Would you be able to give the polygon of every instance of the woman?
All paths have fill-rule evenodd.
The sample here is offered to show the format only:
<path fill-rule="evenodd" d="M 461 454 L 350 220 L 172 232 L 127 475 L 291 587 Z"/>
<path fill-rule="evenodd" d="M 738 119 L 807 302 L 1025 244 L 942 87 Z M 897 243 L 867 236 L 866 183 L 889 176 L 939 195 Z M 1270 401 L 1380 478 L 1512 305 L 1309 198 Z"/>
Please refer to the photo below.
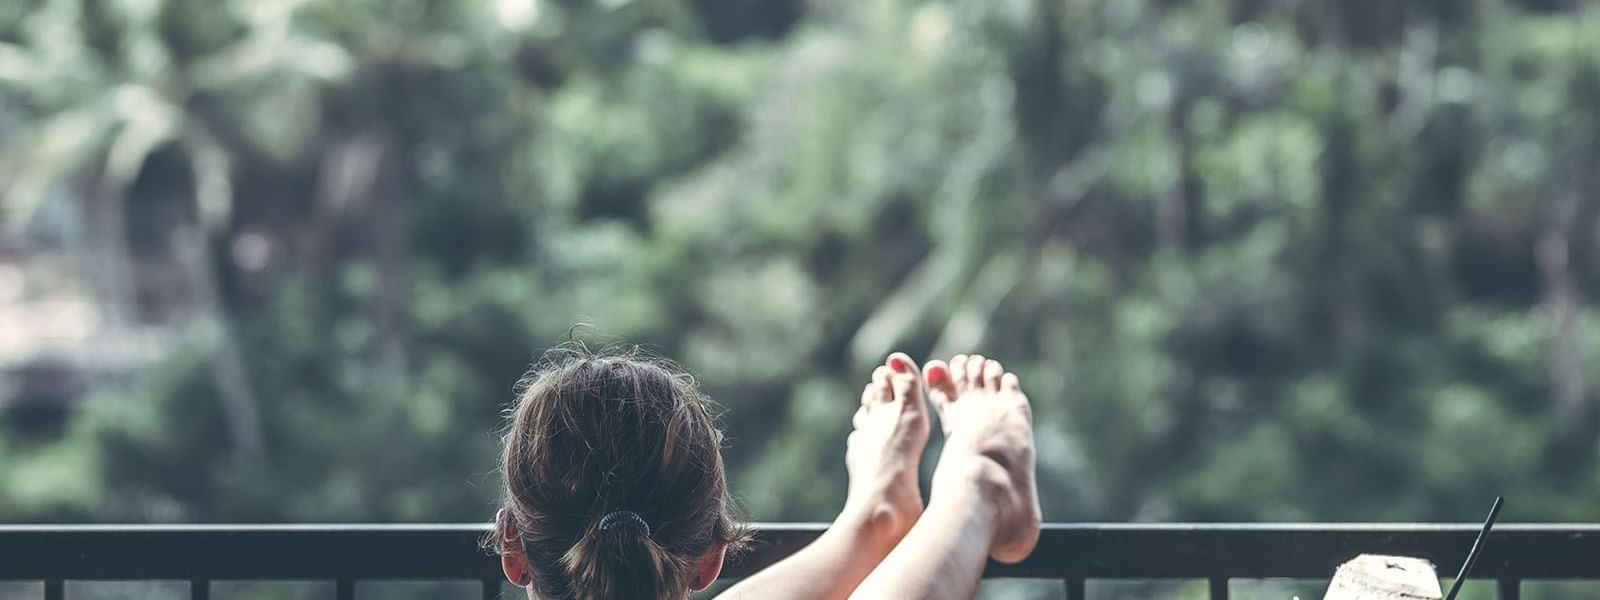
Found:
<path fill-rule="evenodd" d="M 496 517 L 495 540 L 507 578 L 534 597 L 561 600 L 683 599 L 715 581 L 726 556 L 749 538 L 734 517 L 720 452 L 722 437 L 705 400 L 690 377 L 666 364 L 633 356 L 592 356 L 581 350 L 560 355 L 524 378 L 505 441 L 503 505 Z M 875 371 L 863 390 L 845 453 L 849 484 L 843 510 L 825 533 L 804 549 L 731 587 L 723 597 L 772 599 L 857 598 L 972 598 L 988 557 L 1011 563 L 1025 558 L 1037 543 L 1040 519 L 1035 483 L 1030 407 L 1017 379 L 996 362 L 977 355 L 928 362 L 924 371 L 904 353 L 893 353 Z M 929 436 L 931 404 L 946 437 L 925 507 L 918 486 L 918 463 Z"/>

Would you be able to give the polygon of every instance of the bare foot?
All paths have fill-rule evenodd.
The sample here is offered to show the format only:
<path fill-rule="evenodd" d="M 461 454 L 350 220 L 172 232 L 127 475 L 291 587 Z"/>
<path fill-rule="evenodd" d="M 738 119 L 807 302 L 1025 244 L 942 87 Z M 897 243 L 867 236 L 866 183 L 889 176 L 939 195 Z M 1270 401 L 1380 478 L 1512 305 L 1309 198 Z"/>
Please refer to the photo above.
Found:
<path fill-rule="evenodd" d="M 918 464 L 929 435 L 929 418 L 922 391 L 922 377 L 915 362 L 906 355 L 898 352 L 888 356 L 885 365 L 877 367 L 862 394 L 860 407 L 853 417 L 854 430 L 847 439 L 846 465 L 849 476 L 847 500 L 841 517 L 849 516 L 863 519 L 870 529 L 897 542 L 912 526 L 923 510 L 923 502 L 918 485 Z"/>
<path fill-rule="evenodd" d="M 929 397 L 947 437 L 934 478 L 935 494 L 942 485 L 977 487 L 995 505 L 995 535 L 990 546 L 990 556 L 999 562 L 1014 563 L 1023 560 L 1037 544 L 1042 517 L 1036 487 L 1031 408 L 1016 376 L 1005 371 L 999 362 L 976 355 L 956 355 L 947 365 L 941 361 L 930 361 L 926 367 Z"/>

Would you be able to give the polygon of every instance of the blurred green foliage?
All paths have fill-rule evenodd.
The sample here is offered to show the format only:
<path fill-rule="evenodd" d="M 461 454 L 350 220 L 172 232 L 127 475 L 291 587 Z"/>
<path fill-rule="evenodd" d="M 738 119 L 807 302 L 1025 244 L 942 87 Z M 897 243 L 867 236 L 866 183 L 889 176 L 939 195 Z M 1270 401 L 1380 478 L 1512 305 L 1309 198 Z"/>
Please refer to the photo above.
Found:
<path fill-rule="evenodd" d="M 857 386 L 892 348 L 928 358 L 977 349 L 1019 372 L 1036 406 L 1041 486 L 1047 520 L 1475 520 L 1496 493 L 1511 499 L 1504 521 L 1595 520 L 1600 488 L 1600 414 L 1592 381 L 1600 351 L 1592 296 L 1600 290 L 1600 7 L 1538 0 L 1288 2 L 1172 0 L 598 0 L 28 0 L 0 6 L 0 223 L 21 227 L 60 213 L 82 217 L 91 255 L 135 274 L 177 264 L 177 282 L 101 274 L 102 302 L 130 306 L 128 319 L 175 323 L 182 344 L 156 369 L 96 390 L 43 439 L 0 428 L 0 521 L 471 521 L 491 515 L 498 416 L 526 364 L 583 321 L 591 343 L 639 342 L 682 363 L 726 407 L 733 485 L 757 520 L 827 520 L 843 499 L 842 445 Z"/>

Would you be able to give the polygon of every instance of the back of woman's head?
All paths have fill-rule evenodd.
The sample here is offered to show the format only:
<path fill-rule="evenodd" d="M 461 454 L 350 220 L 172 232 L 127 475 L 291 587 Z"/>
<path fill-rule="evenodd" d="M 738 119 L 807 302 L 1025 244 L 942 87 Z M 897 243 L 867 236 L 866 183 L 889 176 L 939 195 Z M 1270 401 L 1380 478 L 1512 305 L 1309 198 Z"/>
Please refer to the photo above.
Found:
<path fill-rule="evenodd" d="M 598 356 L 577 346 L 553 353 L 520 382 L 502 455 L 504 520 L 495 527 L 500 548 L 513 543 L 525 552 L 533 586 L 540 597 L 555 600 L 674 599 L 686 596 L 699 559 L 719 544 L 738 546 L 746 536 L 733 519 L 720 450 L 721 438 L 708 403 L 688 376 L 665 363 L 633 354 Z"/>

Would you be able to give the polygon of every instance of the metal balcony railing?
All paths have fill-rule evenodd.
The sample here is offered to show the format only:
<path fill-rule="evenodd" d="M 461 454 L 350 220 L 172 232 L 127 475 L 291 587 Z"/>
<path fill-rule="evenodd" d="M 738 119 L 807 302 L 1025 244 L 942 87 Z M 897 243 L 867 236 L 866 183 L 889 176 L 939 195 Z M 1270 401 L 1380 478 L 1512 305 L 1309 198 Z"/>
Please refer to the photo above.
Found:
<path fill-rule="evenodd" d="M 45 600 L 65 600 L 65 581 L 188 580 L 192 600 L 209 600 L 214 580 L 333 580 L 338 600 L 356 599 L 356 580 L 465 580 L 482 582 L 482 598 L 498 598 L 501 578 L 499 562 L 479 547 L 487 526 L 475 524 L 357 525 L 199 525 L 195 526 L 87 525 L 0 526 L 0 581 L 43 581 Z M 1455 574 L 1479 528 L 1478 524 L 1046 524 L 1038 549 L 1027 560 L 1015 565 L 990 564 L 985 577 L 1059 580 L 1065 599 L 1084 599 L 1086 579 L 1208 579 L 1211 599 L 1227 600 L 1231 579 L 1286 578 L 1328 579 L 1339 564 L 1362 552 L 1422 557 L 1434 562 L 1445 577 Z M 1517 600 L 1524 579 L 1600 579 L 1600 524 L 1553 524 L 1496 526 L 1471 577 L 1497 581 L 1501 600 Z M 758 536 L 753 550 L 727 565 L 723 576 L 738 579 L 794 552 L 823 532 L 823 524 L 755 524 Z"/>

